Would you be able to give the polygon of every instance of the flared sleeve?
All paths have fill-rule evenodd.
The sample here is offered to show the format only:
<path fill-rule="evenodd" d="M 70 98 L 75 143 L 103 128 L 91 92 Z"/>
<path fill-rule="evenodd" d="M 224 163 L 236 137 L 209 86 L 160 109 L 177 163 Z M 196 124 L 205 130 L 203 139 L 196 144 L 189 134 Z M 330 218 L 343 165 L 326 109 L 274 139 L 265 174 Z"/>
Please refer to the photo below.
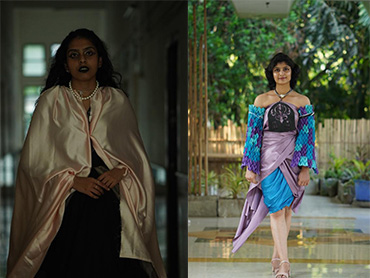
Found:
<path fill-rule="evenodd" d="M 313 106 L 311 105 L 307 105 L 298 109 L 299 114 L 298 127 L 298 135 L 296 141 L 293 157 L 291 164 L 292 167 L 301 166 L 305 166 L 311 168 L 318 175 L 318 172 L 316 160 L 315 147 L 315 122 Z"/>
<path fill-rule="evenodd" d="M 242 169 L 246 167 L 251 171 L 257 174 L 260 174 L 260 160 L 262 141 L 263 120 L 264 118 L 265 108 L 257 107 L 253 105 L 249 105 L 248 122 L 246 136 L 246 140 L 244 148 L 243 157 L 241 167 Z"/>

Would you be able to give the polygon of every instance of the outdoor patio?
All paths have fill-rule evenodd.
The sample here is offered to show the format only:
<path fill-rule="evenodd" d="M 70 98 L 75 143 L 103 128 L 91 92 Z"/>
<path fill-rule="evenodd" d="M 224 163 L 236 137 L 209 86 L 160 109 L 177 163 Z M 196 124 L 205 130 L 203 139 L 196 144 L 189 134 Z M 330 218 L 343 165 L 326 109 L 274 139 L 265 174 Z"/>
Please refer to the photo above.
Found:
<path fill-rule="evenodd" d="M 362 278 L 370 278 L 370 218 L 369 209 L 338 203 L 335 198 L 308 195 L 304 198 L 298 214 L 293 214 L 291 230 L 288 241 L 289 257 L 292 264 L 292 277 L 297 278 L 351 277 Z M 190 218 L 188 230 L 188 251 L 189 263 L 188 267 L 189 277 L 195 278 L 250 277 L 273 277 L 270 265 L 273 245 L 269 224 L 268 216 L 237 253 L 232 254 L 232 239 L 240 218 L 215 218 Z"/>

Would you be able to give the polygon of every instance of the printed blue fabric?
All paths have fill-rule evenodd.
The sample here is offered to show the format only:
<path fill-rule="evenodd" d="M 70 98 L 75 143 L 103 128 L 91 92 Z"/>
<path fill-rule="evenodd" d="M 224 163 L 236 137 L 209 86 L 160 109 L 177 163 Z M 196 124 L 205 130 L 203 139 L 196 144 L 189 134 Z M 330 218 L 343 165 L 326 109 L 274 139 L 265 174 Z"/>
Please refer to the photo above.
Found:
<path fill-rule="evenodd" d="M 283 174 L 279 167 L 278 167 L 268 176 L 264 179 L 263 179 L 261 183 L 262 191 L 264 198 L 264 203 L 268 208 L 270 213 L 274 213 L 282 209 L 287 206 L 289 207 L 292 203 L 294 199 L 293 194 L 286 180 L 285 179 Z"/>

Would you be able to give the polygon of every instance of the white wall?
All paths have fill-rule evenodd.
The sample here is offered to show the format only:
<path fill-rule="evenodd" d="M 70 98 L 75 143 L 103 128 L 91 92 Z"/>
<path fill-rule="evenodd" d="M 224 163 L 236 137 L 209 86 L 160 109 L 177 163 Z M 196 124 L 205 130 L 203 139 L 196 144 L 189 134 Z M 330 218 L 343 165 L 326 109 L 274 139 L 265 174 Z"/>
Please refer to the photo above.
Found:
<path fill-rule="evenodd" d="M 181 173 L 187 173 L 187 10 L 183 6 L 185 2 L 177 1 L 161 1 L 157 2 L 139 1 L 114 1 L 108 6 L 107 27 L 107 41 L 112 59 L 118 70 L 124 77 L 123 87 L 128 93 L 135 109 L 138 119 L 140 130 L 151 161 L 166 168 L 165 156 L 167 144 L 166 140 L 167 136 L 167 109 L 166 87 L 167 69 L 167 50 L 171 42 L 177 40 L 179 45 L 178 56 L 178 90 L 177 94 L 178 104 L 178 128 L 180 160 L 178 162 Z"/>

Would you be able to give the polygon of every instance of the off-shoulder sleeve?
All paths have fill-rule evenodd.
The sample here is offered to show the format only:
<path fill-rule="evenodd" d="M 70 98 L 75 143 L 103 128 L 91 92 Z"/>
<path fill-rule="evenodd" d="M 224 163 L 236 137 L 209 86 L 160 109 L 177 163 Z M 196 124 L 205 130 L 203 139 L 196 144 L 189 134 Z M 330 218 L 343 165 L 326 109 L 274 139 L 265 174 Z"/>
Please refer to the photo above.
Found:
<path fill-rule="evenodd" d="M 297 136 L 295 148 L 291 165 L 292 167 L 301 166 L 306 166 L 313 169 L 316 174 L 318 174 L 315 151 L 315 122 L 313 106 L 311 105 L 307 105 L 298 109 L 299 114 L 298 129 L 298 136 Z"/>
<path fill-rule="evenodd" d="M 246 167 L 255 173 L 260 174 L 260 152 L 262 144 L 262 139 L 263 121 L 265 110 L 265 108 L 256 107 L 253 105 L 249 105 L 248 122 L 246 136 L 246 140 L 244 148 L 242 163 L 241 167 L 242 169 Z"/>

